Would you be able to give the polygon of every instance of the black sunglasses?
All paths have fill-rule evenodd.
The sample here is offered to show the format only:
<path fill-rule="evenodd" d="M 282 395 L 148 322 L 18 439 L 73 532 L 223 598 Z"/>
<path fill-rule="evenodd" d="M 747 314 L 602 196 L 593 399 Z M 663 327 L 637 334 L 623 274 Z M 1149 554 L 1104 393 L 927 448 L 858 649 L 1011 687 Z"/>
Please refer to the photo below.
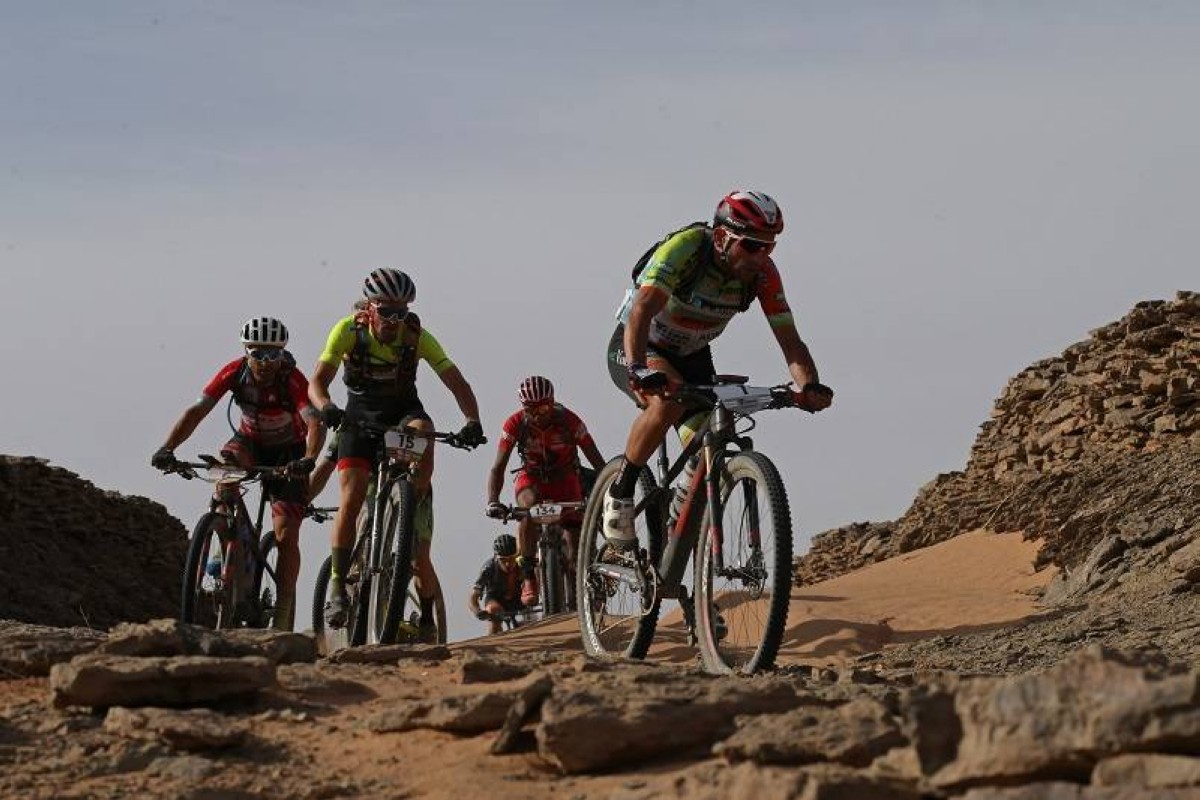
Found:
<path fill-rule="evenodd" d="M 770 242 L 743 237 L 740 237 L 739 240 L 744 250 L 750 253 L 756 253 L 773 246 L 775 242 Z"/>
<path fill-rule="evenodd" d="M 390 321 L 399 321 L 405 318 L 408 314 L 408 310 L 407 306 L 391 306 L 377 305 L 375 308 L 376 314 L 381 318 Z"/>
<path fill-rule="evenodd" d="M 259 348 L 247 350 L 247 354 L 251 359 L 262 362 L 273 362 L 279 360 L 283 357 L 283 350 L 278 348 Z"/>

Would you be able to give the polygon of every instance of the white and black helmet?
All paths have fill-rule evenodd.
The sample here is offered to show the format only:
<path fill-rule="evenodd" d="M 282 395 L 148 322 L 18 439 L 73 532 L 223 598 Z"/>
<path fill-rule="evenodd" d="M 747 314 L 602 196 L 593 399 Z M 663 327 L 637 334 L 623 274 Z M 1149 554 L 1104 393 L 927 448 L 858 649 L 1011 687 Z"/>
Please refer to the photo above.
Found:
<path fill-rule="evenodd" d="M 248 346 L 262 346 L 266 345 L 282 347 L 287 345 L 289 336 L 286 326 L 277 319 L 265 316 L 252 318 L 242 326 L 240 338 L 242 344 Z"/>
<path fill-rule="evenodd" d="M 367 300 L 397 303 L 410 303 L 414 301 L 416 296 L 415 284 L 409 276 L 400 270 L 389 268 L 381 268 L 373 271 L 364 281 L 363 294 Z"/>

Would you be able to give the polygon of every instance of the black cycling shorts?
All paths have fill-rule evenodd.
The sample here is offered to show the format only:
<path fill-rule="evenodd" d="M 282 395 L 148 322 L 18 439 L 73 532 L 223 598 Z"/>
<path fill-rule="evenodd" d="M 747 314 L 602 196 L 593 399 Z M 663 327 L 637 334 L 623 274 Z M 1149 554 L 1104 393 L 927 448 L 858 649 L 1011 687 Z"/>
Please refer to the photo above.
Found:
<path fill-rule="evenodd" d="M 664 361 L 674 369 L 685 382 L 695 384 L 710 384 L 716 372 L 710 346 L 706 346 L 692 354 L 681 355 L 647 345 L 647 364 L 652 367 L 655 360 Z M 606 357 L 611 379 L 620 390 L 636 402 L 636 398 L 629 387 L 627 361 L 623 345 L 624 328 L 623 324 L 618 324 L 609 342 Z"/>
<path fill-rule="evenodd" d="M 258 466 L 284 466 L 293 461 L 303 457 L 305 453 L 305 444 L 301 442 L 278 446 L 264 446 L 240 434 L 237 434 L 222 447 L 221 451 L 231 463 L 247 463 Z M 262 482 L 264 490 L 271 501 L 304 505 L 308 502 L 307 479 L 303 477 L 297 478 L 276 478 L 266 479 Z"/>
<path fill-rule="evenodd" d="M 366 462 L 368 469 L 373 470 L 376 468 L 383 434 L 369 433 L 359 428 L 356 423 L 361 420 L 374 425 L 393 427 L 408 419 L 422 419 L 432 422 L 415 393 L 408 402 L 386 401 L 372 401 L 362 396 L 350 395 L 347 404 L 345 419 L 338 432 L 337 455 L 339 468 L 347 461 Z"/>

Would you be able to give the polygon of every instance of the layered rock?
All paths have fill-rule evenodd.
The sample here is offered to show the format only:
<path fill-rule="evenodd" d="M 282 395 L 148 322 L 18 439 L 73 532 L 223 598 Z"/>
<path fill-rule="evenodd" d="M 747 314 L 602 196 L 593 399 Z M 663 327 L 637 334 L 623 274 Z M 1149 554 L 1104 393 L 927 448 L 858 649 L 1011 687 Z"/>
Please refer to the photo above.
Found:
<path fill-rule="evenodd" d="M 796 561 L 796 580 L 810 583 L 946 539 L 970 529 L 1017 530 L 1048 540 L 1042 558 L 1064 567 L 1077 566 L 1106 535 L 1140 539 L 1163 530 L 1191 539 L 1200 529 L 1200 494 L 1194 490 L 1200 470 L 1200 293 L 1180 292 L 1174 301 L 1143 301 L 1122 319 L 1092 332 L 1089 338 L 1066 349 L 1062 355 L 1035 363 L 1010 380 L 976 438 L 966 470 L 942 474 L 922 488 L 906 513 L 896 521 L 854 524 L 815 536 L 809 553 Z"/>
<path fill-rule="evenodd" d="M 50 466 L 43 459 L 0 456 L 0 618 L 45 625 L 106 628 L 122 621 L 138 621 L 177 615 L 182 571 L 187 545 L 187 530 L 160 505 L 145 498 L 104 491 L 64 469 Z"/>

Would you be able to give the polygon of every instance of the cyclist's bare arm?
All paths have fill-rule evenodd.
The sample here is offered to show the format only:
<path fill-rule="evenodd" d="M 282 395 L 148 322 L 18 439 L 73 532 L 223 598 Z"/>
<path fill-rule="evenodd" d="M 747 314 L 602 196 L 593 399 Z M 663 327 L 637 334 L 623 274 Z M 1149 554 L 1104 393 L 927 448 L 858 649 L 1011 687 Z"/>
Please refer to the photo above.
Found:
<path fill-rule="evenodd" d="M 502 437 L 497 450 L 497 455 L 489 473 L 487 485 L 487 500 L 489 504 L 498 502 L 503 486 L 505 473 L 511 456 L 512 450 Z"/>
<path fill-rule="evenodd" d="M 323 361 L 318 361 L 314 367 L 309 383 L 309 399 L 313 406 L 318 412 L 332 402 L 329 393 L 329 387 L 337 373 L 338 366 L 329 364 Z"/>
<path fill-rule="evenodd" d="M 818 371 L 807 346 L 800 338 L 794 324 L 786 323 L 772 328 L 787 363 L 793 381 L 801 391 L 806 385 L 819 383 Z M 821 395 L 809 393 L 813 396 L 805 396 L 805 406 L 814 411 L 827 407 L 831 404 L 832 395 Z"/>
<path fill-rule="evenodd" d="M 302 418 L 306 425 L 305 456 L 315 460 L 319 455 L 325 440 L 325 427 L 321 424 L 319 414 L 312 405 L 306 407 L 302 413 Z"/>
<path fill-rule="evenodd" d="M 635 296 L 624 333 L 624 351 L 629 363 L 646 364 L 646 351 L 652 319 L 665 308 L 670 298 L 670 294 L 661 288 L 649 286 L 641 286 Z"/>
<path fill-rule="evenodd" d="M 198 425 L 208 414 L 218 401 L 203 394 L 196 402 L 185 410 L 173 426 L 164 444 L 167 449 L 173 450 L 188 439 Z"/>
<path fill-rule="evenodd" d="M 468 421 L 480 421 L 478 404 L 475 394 L 457 366 L 453 366 L 438 375 L 440 379 L 453 395 L 460 410 Z"/>
<path fill-rule="evenodd" d="M 800 338 L 794 324 L 790 322 L 771 327 L 787 363 L 792 379 L 799 388 L 806 384 L 819 382 L 818 371 L 807 346 Z"/>
<path fill-rule="evenodd" d="M 590 439 L 584 444 L 580 446 L 593 468 L 599 471 L 605 466 L 605 461 L 593 439 Z"/>

